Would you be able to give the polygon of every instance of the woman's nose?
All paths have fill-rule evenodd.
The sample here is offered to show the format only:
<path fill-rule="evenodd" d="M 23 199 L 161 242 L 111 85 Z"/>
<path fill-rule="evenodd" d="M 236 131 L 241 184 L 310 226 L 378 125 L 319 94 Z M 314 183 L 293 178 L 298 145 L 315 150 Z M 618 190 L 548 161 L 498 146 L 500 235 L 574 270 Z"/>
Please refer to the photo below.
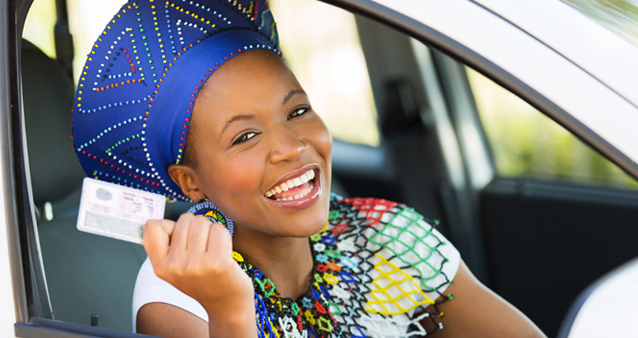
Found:
<path fill-rule="evenodd" d="M 277 163 L 283 161 L 294 161 L 300 158 L 306 150 L 310 147 L 309 143 L 294 131 L 289 129 L 283 128 L 273 133 L 273 144 L 270 156 L 271 163 Z"/>

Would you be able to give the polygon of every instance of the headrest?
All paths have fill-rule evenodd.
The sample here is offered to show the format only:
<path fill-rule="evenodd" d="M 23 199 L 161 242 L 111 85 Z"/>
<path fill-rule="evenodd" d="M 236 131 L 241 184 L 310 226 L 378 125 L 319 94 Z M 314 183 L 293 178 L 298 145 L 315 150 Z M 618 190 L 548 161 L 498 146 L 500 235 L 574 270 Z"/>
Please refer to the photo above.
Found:
<path fill-rule="evenodd" d="M 28 153 L 32 185 L 35 204 L 39 206 L 48 201 L 55 201 L 65 196 L 81 185 L 84 174 L 72 149 L 71 130 L 71 112 L 74 96 L 74 87 L 57 62 L 46 55 L 30 42 L 23 40 L 21 61 L 23 98 Z"/>

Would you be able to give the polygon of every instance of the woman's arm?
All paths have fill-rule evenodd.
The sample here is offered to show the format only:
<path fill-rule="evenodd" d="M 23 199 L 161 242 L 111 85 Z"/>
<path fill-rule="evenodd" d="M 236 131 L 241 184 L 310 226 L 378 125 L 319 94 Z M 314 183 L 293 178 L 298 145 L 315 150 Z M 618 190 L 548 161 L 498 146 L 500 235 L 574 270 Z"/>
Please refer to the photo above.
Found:
<path fill-rule="evenodd" d="M 461 262 L 453 284 L 449 286 L 446 292 L 452 294 L 455 298 L 440 305 L 438 309 L 445 314 L 439 320 L 445 327 L 434 335 L 439 338 L 444 337 L 514 337 L 527 338 L 546 337 L 543 333 L 533 322 L 517 309 L 486 287 L 474 277 L 465 264 Z M 433 329 L 431 321 L 427 319 L 422 321 L 422 325 L 429 331 Z"/>
<path fill-rule="evenodd" d="M 199 317 L 183 309 L 164 303 L 150 303 L 141 307 L 137 313 L 136 328 L 136 332 L 151 335 L 170 338 L 172 337 L 179 338 L 183 337 L 204 338 L 209 337 L 209 328 L 208 323 Z"/>
<path fill-rule="evenodd" d="M 177 222 L 166 220 L 158 220 L 148 221 L 144 230 L 144 245 L 156 275 L 199 302 L 207 312 L 209 319 L 207 331 L 210 337 L 257 337 L 252 281 L 232 258 L 232 243 L 229 233 L 222 225 L 213 223 L 203 217 L 197 217 L 191 214 L 183 214 Z M 138 313 L 138 327 L 141 333 L 150 333 L 161 336 L 189 337 L 194 336 L 206 336 L 199 318 L 185 311 L 164 303 L 152 303 L 142 307 Z"/>

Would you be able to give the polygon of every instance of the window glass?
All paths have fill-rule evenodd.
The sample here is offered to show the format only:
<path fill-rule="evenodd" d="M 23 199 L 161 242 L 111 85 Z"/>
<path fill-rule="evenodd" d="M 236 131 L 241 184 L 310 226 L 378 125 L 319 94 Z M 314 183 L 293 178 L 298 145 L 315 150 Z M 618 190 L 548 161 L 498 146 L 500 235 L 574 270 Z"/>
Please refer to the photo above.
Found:
<path fill-rule="evenodd" d="M 309 95 L 314 108 L 321 116 L 335 138 L 351 142 L 375 146 L 379 144 L 379 134 L 377 126 L 377 114 L 373 99 L 371 86 L 363 53 L 360 46 L 354 15 L 335 7 L 312 0 L 297 0 L 293 1 L 271 0 L 271 8 L 277 21 L 281 47 L 285 58 L 300 82 Z"/>
<path fill-rule="evenodd" d="M 614 164 L 607 160 L 562 127 L 516 96 L 475 71 L 466 67 L 469 80 L 494 159 L 498 175 L 509 177 L 528 176 L 563 179 L 583 182 L 600 183 L 632 188 L 638 188 L 638 183 Z"/>
<path fill-rule="evenodd" d="M 75 0 L 66 0 L 68 8 L 69 22 L 69 26 L 74 42 L 74 49 L 75 57 L 73 61 L 74 78 L 76 85 L 79 79 L 80 72 L 93 45 L 96 39 L 102 32 L 107 22 L 117 13 L 121 6 L 127 2 L 126 0 L 101 0 L 97 1 Z"/>
<path fill-rule="evenodd" d="M 578 10 L 604 27 L 620 36 L 620 37 L 633 44 L 638 46 L 638 0 L 625 0 L 621 1 L 607 0 L 562 0 L 562 1 Z"/>
<path fill-rule="evenodd" d="M 55 0 L 34 0 L 28 13 L 23 32 L 23 37 L 35 45 L 51 58 L 55 58 L 54 30 L 54 26 L 56 19 L 56 15 Z"/>

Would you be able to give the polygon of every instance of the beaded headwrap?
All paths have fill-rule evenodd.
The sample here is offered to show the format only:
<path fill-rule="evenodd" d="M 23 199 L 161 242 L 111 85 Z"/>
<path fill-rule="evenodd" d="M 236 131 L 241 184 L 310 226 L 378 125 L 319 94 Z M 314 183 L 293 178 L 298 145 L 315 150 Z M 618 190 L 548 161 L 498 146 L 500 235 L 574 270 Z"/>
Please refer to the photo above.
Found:
<path fill-rule="evenodd" d="M 136 0 L 125 4 L 108 24 L 93 46 L 81 74 L 73 110 L 73 128 L 74 148 L 85 171 L 91 177 L 161 194 L 173 198 L 188 200 L 166 172 L 170 164 L 179 164 L 182 159 L 193 106 L 199 90 L 208 77 L 226 61 L 244 52 L 255 49 L 265 49 L 280 54 L 276 26 L 267 1 L 231 0 L 161 0 Z"/>

